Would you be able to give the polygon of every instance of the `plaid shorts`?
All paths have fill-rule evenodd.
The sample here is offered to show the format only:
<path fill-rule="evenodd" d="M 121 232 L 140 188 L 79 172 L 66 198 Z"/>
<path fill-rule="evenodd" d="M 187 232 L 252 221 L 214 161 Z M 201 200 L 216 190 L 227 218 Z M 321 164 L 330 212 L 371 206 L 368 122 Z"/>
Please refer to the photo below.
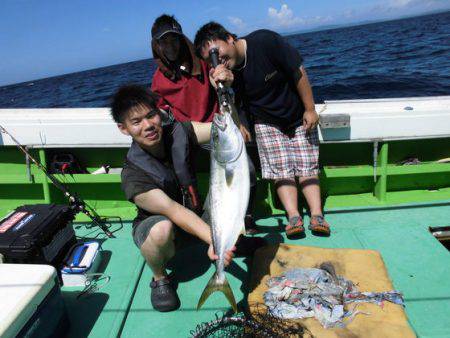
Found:
<path fill-rule="evenodd" d="M 305 133 L 303 126 L 296 127 L 295 134 L 289 135 L 281 131 L 279 127 L 273 124 L 256 122 L 255 126 L 256 140 L 258 148 L 262 172 L 262 177 L 266 179 L 281 179 L 292 178 L 296 176 L 302 177 L 315 176 L 319 174 L 319 167 L 318 163 L 319 157 L 319 141 L 317 128 Z"/>

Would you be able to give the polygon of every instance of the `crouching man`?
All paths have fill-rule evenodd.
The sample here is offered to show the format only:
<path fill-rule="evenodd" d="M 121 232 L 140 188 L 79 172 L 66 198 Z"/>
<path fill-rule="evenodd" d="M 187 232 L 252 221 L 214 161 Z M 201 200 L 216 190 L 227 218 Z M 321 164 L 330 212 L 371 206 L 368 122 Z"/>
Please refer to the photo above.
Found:
<path fill-rule="evenodd" d="M 138 86 L 127 86 L 119 89 L 113 99 L 111 113 L 121 132 L 132 137 L 133 142 L 128 152 L 122 173 L 122 187 L 128 200 L 137 205 L 138 213 L 133 223 L 133 239 L 153 272 L 153 278 L 150 284 L 151 290 L 151 302 L 154 309 L 162 312 L 176 310 L 181 304 L 172 282 L 166 273 L 166 263 L 175 253 L 175 242 L 190 234 L 209 244 L 208 255 L 211 260 L 218 259 L 213 250 L 210 227 L 192 211 L 183 206 L 183 196 L 177 176 L 190 176 L 189 167 L 189 148 L 193 142 L 208 143 L 210 136 L 210 123 L 189 122 L 185 123 L 173 122 L 164 112 L 156 108 L 158 97 L 151 92 Z M 234 253 L 230 250 L 226 255 L 226 266 L 230 263 Z"/>

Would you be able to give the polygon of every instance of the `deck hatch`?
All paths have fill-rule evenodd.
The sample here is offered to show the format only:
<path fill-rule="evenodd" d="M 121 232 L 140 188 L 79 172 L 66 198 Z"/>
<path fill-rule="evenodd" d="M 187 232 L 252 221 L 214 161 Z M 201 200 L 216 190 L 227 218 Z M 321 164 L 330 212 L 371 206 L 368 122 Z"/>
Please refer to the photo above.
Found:
<path fill-rule="evenodd" d="M 350 115 L 348 114 L 321 114 L 319 119 L 320 121 L 320 127 L 323 129 L 331 129 L 342 128 L 346 128 L 350 127 Z"/>
<path fill-rule="evenodd" d="M 450 251 L 450 226 L 443 226 L 441 227 L 429 227 L 429 230 L 434 237 L 445 247 Z"/>

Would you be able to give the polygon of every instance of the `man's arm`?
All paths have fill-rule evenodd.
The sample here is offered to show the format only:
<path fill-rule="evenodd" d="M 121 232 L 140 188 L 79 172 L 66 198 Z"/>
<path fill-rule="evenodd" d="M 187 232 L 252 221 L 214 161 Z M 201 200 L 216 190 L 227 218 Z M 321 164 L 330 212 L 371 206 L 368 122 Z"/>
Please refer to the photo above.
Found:
<path fill-rule="evenodd" d="M 312 90 L 306 71 L 302 65 L 299 70 L 300 74 L 300 78 L 297 83 L 297 89 L 299 96 L 300 96 L 305 107 L 305 111 L 303 117 L 303 124 L 306 129 L 309 130 L 317 126 L 319 118 L 315 110 L 315 105 Z"/>
<path fill-rule="evenodd" d="M 198 142 L 200 144 L 208 143 L 210 141 L 211 127 L 211 122 L 198 122 L 192 121 L 191 123 Z"/>
<path fill-rule="evenodd" d="M 189 233 L 199 238 L 209 244 L 208 255 L 211 260 L 216 260 L 220 258 L 214 252 L 210 227 L 199 217 L 193 212 L 171 199 L 160 189 L 152 189 L 150 191 L 136 195 L 134 199 L 135 204 L 141 208 L 153 213 L 163 215 L 169 218 L 173 223 Z M 226 252 L 224 261 L 225 267 L 229 265 L 233 257 L 235 248 L 233 248 Z"/>
<path fill-rule="evenodd" d="M 185 231 L 201 239 L 206 243 L 212 244 L 210 227 L 199 217 L 193 212 L 171 199 L 160 189 L 152 189 L 152 190 L 139 194 L 134 197 L 134 201 L 137 206 L 152 213 L 162 215 L 167 217 L 176 225 Z"/>

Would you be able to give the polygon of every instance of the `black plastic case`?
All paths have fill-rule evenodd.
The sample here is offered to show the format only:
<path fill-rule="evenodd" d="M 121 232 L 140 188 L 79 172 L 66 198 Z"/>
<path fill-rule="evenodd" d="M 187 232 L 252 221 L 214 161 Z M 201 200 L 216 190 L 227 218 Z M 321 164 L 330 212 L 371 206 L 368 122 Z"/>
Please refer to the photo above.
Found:
<path fill-rule="evenodd" d="M 75 215 L 72 209 L 65 205 L 45 204 L 38 204 L 34 205 L 24 205 L 19 207 L 0 221 L 0 253 L 5 256 L 6 262 L 15 263 L 31 263 L 50 264 L 55 266 L 59 265 L 69 249 L 76 241 L 75 235 L 72 224 Z"/>

